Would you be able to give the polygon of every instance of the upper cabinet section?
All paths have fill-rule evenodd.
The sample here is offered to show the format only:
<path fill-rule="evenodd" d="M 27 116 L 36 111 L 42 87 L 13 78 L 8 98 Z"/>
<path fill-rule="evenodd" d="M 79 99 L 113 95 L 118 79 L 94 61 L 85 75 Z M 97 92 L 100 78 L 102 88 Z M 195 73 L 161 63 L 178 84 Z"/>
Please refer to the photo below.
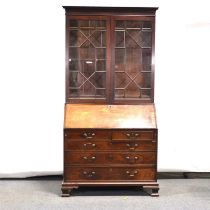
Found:
<path fill-rule="evenodd" d="M 114 76 L 113 74 L 114 82 L 114 100 L 119 102 L 126 100 L 139 102 L 144 101 L 153 100 L 153 83 L 152 60 L 152 56 L 153 36 L 152 32 L 154 27 L 152 20 L 139 17 L 116 17 L 118 16 L 112 18 L 112 26 L 114 33 L 114 49 L 113 64 Z"/>
<path fill-rule="evenodd" d="M 107 65 L 106 61 L 107 55 L 107 26 L 108 22 L 106 17 L 104 18 L 99 17 L 95 16 L 87 16 L 89 17 L 80 16 L 72 17 L 70 16 L 67 21 L 67 62 L 67 93 L 68 99 L 72 100 L 72 102 L 75 100 L 81 100 L 81 102 L 88 102 L 97 101 L 106 103 L 107 94 L 106 87 L 106 77 Z"/>
<path fill-rule="evenodd" d="M 66 10 L 66 103 L 90 103 L 113 104 L 139 104 L 147 102 L 153 102 L 154 98 L 154 66 L 155 14 L 156 8 L 110 8 L 70 7 L 64 7 Z"/>

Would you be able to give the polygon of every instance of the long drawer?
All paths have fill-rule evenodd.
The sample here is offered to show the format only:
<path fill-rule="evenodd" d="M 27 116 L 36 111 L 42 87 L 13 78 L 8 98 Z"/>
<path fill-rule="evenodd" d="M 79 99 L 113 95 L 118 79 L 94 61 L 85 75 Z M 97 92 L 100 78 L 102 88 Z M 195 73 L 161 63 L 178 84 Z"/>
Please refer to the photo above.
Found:
<path fill-rule="evenodd" d="M 71 165 L 78 164 L 156 164 L 156 152 L 105 152 L 83 152 L 65 151 L 64 156 L 65 154 L 64 162 L 67 166 L 67 164 Z"/>
<path fill-rule="evenodd" d="M 76 166 L 65 167 L 64 180 L 67 181 L 86 181 L 90 180 L 95 181 L 121 181 L 119 180 L 128 181 L 132 180 L 145 181 L 151 181 L 156 179 L 156 170 L 155 166 L 149 165 L 151 166 L 126 167 L 88 167 L 84 166 L 74 167 Z"/>
<path fill-rule="evenodd" d="M 83 140 L 73 141 L 69 139 L 65 139 L 64 144 L 64 149 L 67 150 L 74 150 L 91 151 L 95 151 L 99 150 L 103 151 L 105 150 L 109 150 L 113 151 L 114 150 L 119 151 L 117 150 L 124 151 L 155 151 L 157 147 L 156 148 L 157 143 L 155 140 L 145 141 L 110 141 L 112 140 L 106 141 L 89 141 Z"/>

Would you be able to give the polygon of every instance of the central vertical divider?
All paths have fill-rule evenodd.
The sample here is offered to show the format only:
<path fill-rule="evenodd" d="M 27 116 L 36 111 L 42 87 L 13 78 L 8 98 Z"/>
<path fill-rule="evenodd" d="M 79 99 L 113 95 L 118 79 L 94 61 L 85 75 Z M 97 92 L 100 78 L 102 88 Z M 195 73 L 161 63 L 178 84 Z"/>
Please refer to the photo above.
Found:
<path fill-rule="evenodd" d="M 114 35 L 115 29 L 115 22 L 112 16 L 110 16 L 110 33 L 111 41 L 110 45 L 111 55 L 110 72 L 110 77 L 111 75 L 110 82 L 110 91 L 111 89 L 110 96 L 110 104 L 113 104 L 114 100 L 114 86 L 115 70 L 115 66 L 114 68 L 115 62 L 115 34 Z"/>
<path fill-rule="evenodd" d="M 109 16 L 106 16 L 106 48 L 106 102 L 107 104 L 111 104 L 112 99 L 111 95 L 112 91 L 113 91 L 110 83 L 112 76 L 111 77 L 112 70 L 111 66 L 112 58 L 112 50 L 111 46 L 112 38 L 110 37 L 111 31 L 111 20 Z"/>

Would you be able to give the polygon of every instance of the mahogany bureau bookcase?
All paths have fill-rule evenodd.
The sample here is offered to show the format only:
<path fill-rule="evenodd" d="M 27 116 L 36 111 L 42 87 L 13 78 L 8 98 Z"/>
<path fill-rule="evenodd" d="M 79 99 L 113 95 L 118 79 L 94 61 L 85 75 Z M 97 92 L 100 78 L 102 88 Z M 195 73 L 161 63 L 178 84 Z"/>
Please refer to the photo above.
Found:
<path fill-rule="evenodd" d="M 152 196 L 158 196 L 159 186 L 157 182 L 157 144 L 158 134 L 155 111 L 154 98 L 154 74 L 155 18 L 156 8 L 100 7 L 82 7 L 64 6 L 66 14 L 66 97 L 64 127 L 64 171 L 62 187 L 62 196 L 69 196 L 72 189 L 82 186 L 138 186 L 142 188 Z"/>

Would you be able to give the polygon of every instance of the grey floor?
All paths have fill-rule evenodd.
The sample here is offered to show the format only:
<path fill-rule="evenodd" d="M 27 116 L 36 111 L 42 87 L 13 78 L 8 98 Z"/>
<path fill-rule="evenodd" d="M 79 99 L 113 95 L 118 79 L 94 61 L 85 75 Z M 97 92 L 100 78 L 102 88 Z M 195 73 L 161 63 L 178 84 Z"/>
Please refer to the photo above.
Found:
<path fill-rule="evenodd" d="M 74 191 L 72 197 L 64 198 L 60 197 L 60 192 L 61 180 L 0 180 L 0 210 L 31 210 L 35 209 L 52 210 L 56 209 L 69 210 L 73 209 L 78 210 L 101 210 L 105 209 L 112 210 L 139 210 L 143 209 L 156 210 L 210 210 L 210 179 L 159 179 L 160 189 L 160 197 L 152 198 L 137 188 L 105 188 L 101 189 L 83 188 Z"/>

